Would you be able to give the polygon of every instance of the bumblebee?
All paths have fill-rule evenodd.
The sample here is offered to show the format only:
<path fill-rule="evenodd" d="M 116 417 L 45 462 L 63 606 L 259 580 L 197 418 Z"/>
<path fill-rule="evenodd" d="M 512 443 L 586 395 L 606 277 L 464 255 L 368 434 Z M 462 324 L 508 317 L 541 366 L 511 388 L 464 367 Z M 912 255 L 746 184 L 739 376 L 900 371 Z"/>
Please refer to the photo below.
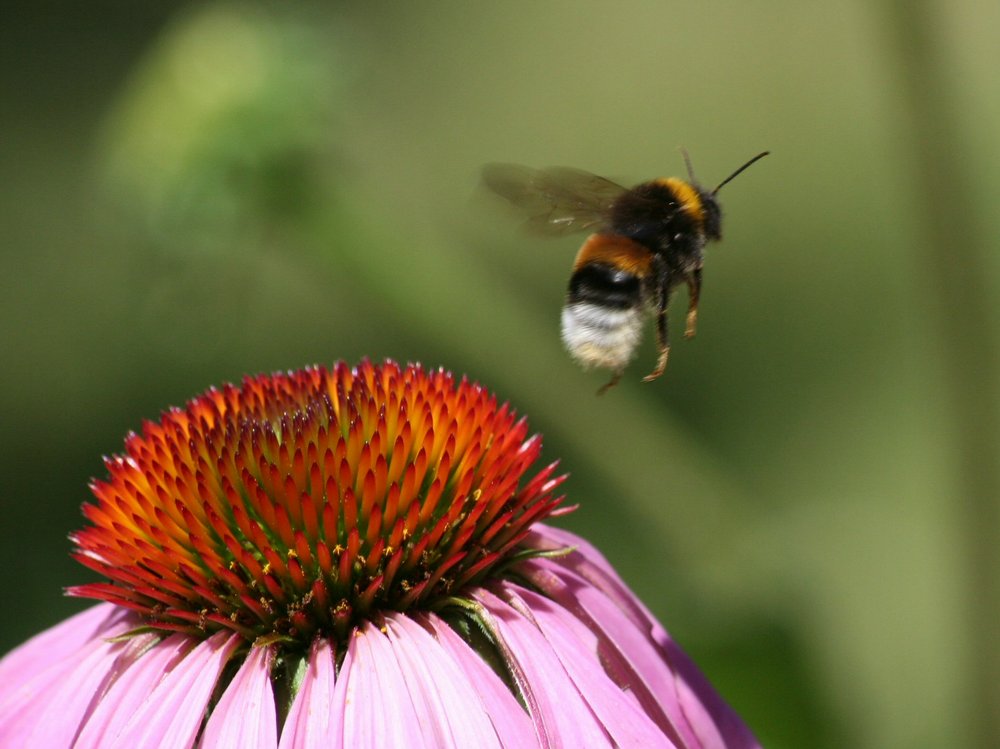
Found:
<path fill-rule="evenodd" d="M 585 368 L 599 367 L 613 370 L 612 379 L 598 391 L 599 395 L 618 383 L 637 348 L 646 316 L 655 316 L 658 358 L 655 368 L 643 381 L 652 382 L 665 372 L 670 349 L 667 310 L 672 292 L 683 283 L 689 291 L 684 338 L 692 338 L 696 330 L 706 242 L 721 239 L 721 211 L 716 195 L 723 186 L 769 152 L 756 155 L 710 191 L 701 188 L 694 179 L 689 158 L 684 154 L 690 181 L 672 177 L 653 180 L 628 188 L 584 171 L 562 167 L 535 169 L 509 164 L 491 164 L 483 168 L 483 180 L 487 187 L 528 215 L 528 229 L 553 237 L 580 231 L 595 230 L 582 244 L 574 262 L 562 315 L 562 339 L 570 355 Z"/>

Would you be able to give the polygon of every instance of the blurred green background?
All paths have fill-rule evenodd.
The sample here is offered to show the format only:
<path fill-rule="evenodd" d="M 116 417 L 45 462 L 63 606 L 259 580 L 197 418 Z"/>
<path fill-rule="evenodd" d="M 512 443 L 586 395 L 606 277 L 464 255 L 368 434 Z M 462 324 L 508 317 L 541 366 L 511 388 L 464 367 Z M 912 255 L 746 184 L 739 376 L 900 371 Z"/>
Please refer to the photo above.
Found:
<path fill-rule="evenodd" d="M 939 2 L 578 2 L 293 4 L 41 3 L 6 11 L 1 33 L 0 325 L 2 334 L 0 575 L 4 575 L 0 653 L 87 604 L 61 597 L 61 587 L 91 578 L 67 556 L 89 477 L 104 475 L 100 456 L 119 451 L 124 433 L 211 385 L 253 373 L 366 356 L 441 365 L 479 380 L 513 403 L 545 437 L 545 456 L 561 458 L 577 513 L 559 521 L 596 542 L 769 747 L 987 747 L 992 736 L 988 683 L 1000 681 L 990 622 L 996 622 L 996 469 L 999 237 L 1000 7 L 994 0 Z M 709 187 L 761 149 L 774 153 L 722 191 L 725 240 L 709 249 L 698 339 L 676 343 L 666 377 L 651 386 L 639 381 L 656 359 L 651 336 L 619 388 L 595 399 L 606 373 L 581 373 L 560 347 L 557 319 L 578 241 L 530 239 L 477 185 L 480 165 L 492 161 L 575 166 L 629 183 L 683 172 L 682 145 Z"/>

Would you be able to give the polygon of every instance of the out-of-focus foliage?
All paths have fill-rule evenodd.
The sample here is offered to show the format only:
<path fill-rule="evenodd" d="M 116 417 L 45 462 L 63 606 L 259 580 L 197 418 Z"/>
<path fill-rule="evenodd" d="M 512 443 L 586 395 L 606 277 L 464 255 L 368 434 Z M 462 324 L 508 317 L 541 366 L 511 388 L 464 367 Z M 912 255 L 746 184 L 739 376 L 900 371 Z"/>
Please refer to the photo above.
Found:
<path fill-rule="evenodd" d="M 199 12 L 182 15 L 154 43 L 110 108 L 100 157 L 115 204 L 131 212 L 165 251 L 204 254 L 245 251 L 244 242 L 256 243 L 278 224 L 299 222 L 330 206 L 321 204 L 337 171 L 330 149 L 336 111 L 343 98 L 344 64 L 336 64 L 336 35 L 328 19 L 282 15 L 251 6 L 212 5 Z"/>
<path fill-rule="evenodd" d="M 770 747 L 956 747 L 965 745 L 961 547 L 949 431 L 927 282 L 916 262 L 925 192 L 949 186 L 913 184 L 920 150 L 902 103 L 886 23 L 868 4 L 375 3 L 338 7 L 232 4 L 67 10 L 57 23 L 41 9 L 25 10 L 0 46 L 11 106 L 2 110 L 2 302 L 4 361 L 0 565 L 7 583 L 0 651 L 80 606 L 58 598 L 59 587 L 89 578 L 65 556 L 89 476 L 103 473 L 98 456 L 116 451 L 126 430 L 213 384 L 254 372 L 366 355 L 439 364 L 484 382 L 526 414 L 571 477 L 566 489 L 581 509 L 563 521 L 599 545 Z M 490 161 L 572 165 L 627 182 L 684 172 L 678 146 L 689 149 L 697 175 L 710 186 L 760 149 L 774 153 L 722 191 L 725 240 L 709 249 L 698 339 L 675 344 L 666 378 L 650 386 L 639 382 L 656 357 L 649 342 L 617 390 L 593 397 L 606 375 L 578 371 L 559 346 L 557 317 L 577 240 L 530 239 L 477 185 L 479 166 Z M 942 7 L 942 35 L 954 61 L 955 118 L 966 127 L 966 153 L 956 153 L 979 187 L 980 211 L 1000 199 L 998 130 L 994 2 L 965 0 Z M 948 247 L 941 261 L 962 262 L 961 248 Z"/>

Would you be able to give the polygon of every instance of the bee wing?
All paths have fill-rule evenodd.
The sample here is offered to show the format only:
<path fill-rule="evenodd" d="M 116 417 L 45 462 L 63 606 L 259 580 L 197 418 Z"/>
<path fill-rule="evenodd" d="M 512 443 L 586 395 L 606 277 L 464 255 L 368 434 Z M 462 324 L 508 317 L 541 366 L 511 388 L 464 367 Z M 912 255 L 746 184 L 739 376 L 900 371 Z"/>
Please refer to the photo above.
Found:
<path fill-rule="evenodd" d="M 512 164 L 488 164 L 482 171 L 484 184 L 528 216 L 527 227 L 533 232 L 550 236 L 560 236 L 604 225 L 614 202 L 627 189 L 611 181 L 585 171 L 564 167 L 534 169 Z"/>

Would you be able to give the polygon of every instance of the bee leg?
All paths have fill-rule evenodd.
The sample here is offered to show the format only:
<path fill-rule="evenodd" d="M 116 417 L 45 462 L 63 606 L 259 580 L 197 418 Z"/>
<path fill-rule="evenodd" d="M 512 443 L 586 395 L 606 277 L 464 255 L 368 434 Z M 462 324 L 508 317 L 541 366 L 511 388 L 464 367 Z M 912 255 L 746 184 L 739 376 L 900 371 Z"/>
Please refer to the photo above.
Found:
<path fill-rule="evenodd" d="M 601 396 L 610 389 L 618 384 L 625 370 L 621 369 L 614 373 L 610 381 L 597 390 L 596 395 Z"/>
<path fill-rule="evenodd" d="M 657 343 L 659 355 L 656 367 L 650 374 L 643 378 L 643 382 L 650 382 L 660 377 L 664 372 L 666 368 L 670 349 L 666 306 L 664 302 L 657 314 Z"/>
<path fill-rule="evenodd" d="M 700 268 L 691 273 L 687 280 L 689 295 L 689 302 L 686 320 L 686 327 L 684 335 L 684 339 L 690 339 L 694 337 L 696 333 L 698 309 L 702 278 L 702 272 Z"/>

